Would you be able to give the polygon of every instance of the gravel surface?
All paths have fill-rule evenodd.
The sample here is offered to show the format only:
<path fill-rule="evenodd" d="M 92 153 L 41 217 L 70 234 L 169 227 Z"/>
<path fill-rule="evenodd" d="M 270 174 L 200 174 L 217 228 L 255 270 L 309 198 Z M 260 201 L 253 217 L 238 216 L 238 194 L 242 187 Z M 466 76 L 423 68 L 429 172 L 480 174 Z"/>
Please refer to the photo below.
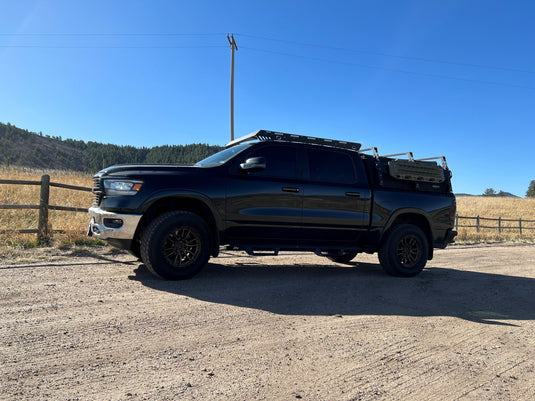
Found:
<path fill-rule="evenodd" d="M 507 246 L 454 246 L 437 253 L 424 272 L 413 278 L 395 278 L 383 274 L 375 255 L 359 255 L 351 265 L 341 265 L 311 254 L 287 254 L 277 257 L 249 257 L 244 254 L 224 252 L 194 279 L 181 282 L 168 282 L 155 278 L 132 256 L 102 253 L 27 264 L 14 264 L 8 260 L 0 261 L 0 399 L 11 400 L 451 400 L 533 400 L 535 392 L 535 245 Z"/>

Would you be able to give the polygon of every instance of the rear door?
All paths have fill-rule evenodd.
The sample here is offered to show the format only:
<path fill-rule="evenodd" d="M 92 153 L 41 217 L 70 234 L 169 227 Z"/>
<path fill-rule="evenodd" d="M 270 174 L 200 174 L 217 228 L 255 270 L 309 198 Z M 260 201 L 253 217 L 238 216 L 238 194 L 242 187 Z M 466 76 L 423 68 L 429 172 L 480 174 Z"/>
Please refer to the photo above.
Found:
<path fill-rule="evenodd" d="M 296 146 L 283 143 L 267 143 L 257 145 L 251 150 L 239 156 L 232 167 L 227 186 L 226 213 L 227 227 L 225 235 L 231 242 L 272 244 L 297 244 L 301 238 L 302 208 L 302 170 Z M 263 171 L 249 172 L 241 170 L 239 165 L 248 159 L 260 156 L 265 159 L 266 167 Z"/>
<path fill-rule="evenodd" d="M 355 152 L 312 146 L 306 146 L 305 162 L 306 166 L 304 176 L 306 182 L 303 186 L 303 231 L 305 239 L 308 243 L 319 245 L 344 246 L 356 246 L 361 238 L 368 230 L 370 219 L 371 194 L 360 156 Z"/>

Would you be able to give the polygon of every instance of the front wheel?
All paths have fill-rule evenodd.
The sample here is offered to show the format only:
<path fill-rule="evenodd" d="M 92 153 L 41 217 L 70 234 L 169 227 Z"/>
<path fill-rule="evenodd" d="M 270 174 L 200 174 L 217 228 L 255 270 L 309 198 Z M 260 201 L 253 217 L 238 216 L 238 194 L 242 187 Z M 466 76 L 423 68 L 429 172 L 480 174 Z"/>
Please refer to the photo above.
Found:
<path fill-rule="evenodd" d="M 210 241 L 209 228 L 203 219 L 192 213 L 181 211 L 172 211 L 159 216 L 149 224 L 142 236 L 140 249 L 142 261 L 152 273 L 164 279 L 177 280 L 190 278 L 199 272 L 208 262 L 210 255 Z"/>
<path fill-rule="evenodd" d="M 426 264 L 428 255 L 429 247 L 427 239 L 423 231 L 417 226 L 410 224 L 402 224 L 393 228 L 382 245 L 379 251 L 379 260 L 384 270 L 389 274 L 394 276 L 409 277 L 414 276 L 423 270 Z"/>

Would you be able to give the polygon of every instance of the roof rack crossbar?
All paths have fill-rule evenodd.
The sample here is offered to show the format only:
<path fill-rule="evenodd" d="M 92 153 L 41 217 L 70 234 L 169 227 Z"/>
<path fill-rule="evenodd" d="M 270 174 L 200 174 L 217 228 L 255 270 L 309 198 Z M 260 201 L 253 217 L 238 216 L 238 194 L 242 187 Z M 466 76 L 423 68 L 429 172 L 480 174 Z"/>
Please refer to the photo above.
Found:
<path fill-rule="evenodd" d="M 359 150 L 359 153 L 362 153 L 368 151 L 373 151 L 373 155 L 375 158 L 379 158 L 378 148 L 376 147 L 372 147 L 368 148 Z"/>
<path fill-rule="evenodd" d="M 414 161 L 414 157 L 412 152 L 401 152 L 403 153 L 399 153 L 387 155 L 383 155 L 380 157 L 383 157 L 390 158 L 390 157 L 406 155 L 408 156 L 408 160 L 410 161 Z"/>
<path fill-rule="evenodd" d="M 423 161 L 434 160 L 438 159 L 441 160 L 443 168 L 447 171 L 448 167 L 445 156 L 438 156 L 436 157 L 432 157 L 416 159 L 416 161 Z"/>

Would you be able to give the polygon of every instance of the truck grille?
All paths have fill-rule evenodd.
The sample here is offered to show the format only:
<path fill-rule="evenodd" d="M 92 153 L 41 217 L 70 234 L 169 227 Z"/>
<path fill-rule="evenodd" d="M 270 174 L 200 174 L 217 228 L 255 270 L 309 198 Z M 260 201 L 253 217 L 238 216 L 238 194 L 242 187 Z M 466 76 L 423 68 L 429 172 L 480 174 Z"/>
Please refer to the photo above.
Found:
<path fill-rule="evenodd" d="M 103 196 L 103 190 L 101 186 L 101 181 L 100 177 L 94 177 L 94 185 L 92 191 L 94 195 L 94 199 L 93 206 L 99 206 Z"/>

